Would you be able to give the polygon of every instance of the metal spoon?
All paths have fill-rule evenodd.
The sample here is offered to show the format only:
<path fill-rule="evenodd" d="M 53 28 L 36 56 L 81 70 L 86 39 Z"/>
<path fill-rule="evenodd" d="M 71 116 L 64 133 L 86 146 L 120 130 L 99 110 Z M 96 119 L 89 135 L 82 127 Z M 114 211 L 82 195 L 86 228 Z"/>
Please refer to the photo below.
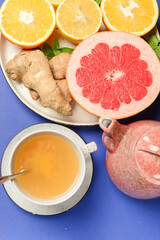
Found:
<path fill-rule="evenodd" d="M 22 172 L 15 174 L 6 176 L 0 177 L 0 184 L 2 184 L 7 181 L 10 180 L 11 180 L 26 173 L 24 170 L 23 172 Z"/>

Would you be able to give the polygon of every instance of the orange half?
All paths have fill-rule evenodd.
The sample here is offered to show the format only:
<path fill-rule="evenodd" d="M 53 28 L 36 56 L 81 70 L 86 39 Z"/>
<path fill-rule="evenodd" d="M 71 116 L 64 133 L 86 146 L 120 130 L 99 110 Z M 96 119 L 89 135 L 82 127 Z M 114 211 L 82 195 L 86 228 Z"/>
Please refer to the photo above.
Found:
<path fill-rule="evenodd" d="M 68 40 L 74 43 L 78 43 L 83 40 L 87 37 L 95 33 L 100 29 L 102 22 L 102 14 L 100 9 L 97 3 L 93 0 L 64 0 L 58 7 L 56 13 L 56 20 L 57 26 L 59 29 L 62 35 Z"/>
<path fill-rule="evenodd" d="M 55 13 L 54 9 L 49 0 L 7 0 L 2 4 L 1 11 L 0 20 L 1 30 L 2 34 L 10 41 L 24 48 L 34 48 L 46 41 L 53 31 L 55 27 Z"/>
<path fill-rule="evenodd" d="M 157 1 L 155 0 L 102 0 L 101 4 L 101 8 L 103 16 L 103 21 L 107 28 L 113 31 L 120 31 L 129 32 L 135 34 L 139 36 L 142 36 L 149 32 L 156 24 L 158 17 L 159 13 Z"/>

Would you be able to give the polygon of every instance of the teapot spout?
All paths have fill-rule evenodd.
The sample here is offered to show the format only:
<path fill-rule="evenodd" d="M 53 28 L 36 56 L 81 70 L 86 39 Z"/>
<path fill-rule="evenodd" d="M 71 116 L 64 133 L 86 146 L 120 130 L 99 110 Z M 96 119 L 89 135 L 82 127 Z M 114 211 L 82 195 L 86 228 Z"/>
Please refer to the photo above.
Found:
<path fill-rule="evenodd" d="M 99 120 L 99 124 L 100 128 L 104 131 L 102 137 L 103 144 L 104 144 L 107 149 L 111 152 L 113 152 L 117 149 L 118 145 L 126 131 L 127 126 L 123 125 L 120 124 L 117 120 L 106 117 L 101 117 Z"/>

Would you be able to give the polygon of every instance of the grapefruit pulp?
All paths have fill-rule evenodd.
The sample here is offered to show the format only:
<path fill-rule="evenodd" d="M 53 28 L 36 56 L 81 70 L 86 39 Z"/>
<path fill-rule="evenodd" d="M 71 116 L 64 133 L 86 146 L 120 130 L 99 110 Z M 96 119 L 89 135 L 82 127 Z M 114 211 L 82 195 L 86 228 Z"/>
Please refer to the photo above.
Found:
<path fill-rule="evenodd" d="M 78 45 L 72 54 L 69 62 L 66 75 L 69 89 L 76 102 L 83 108 L 89 112 L 100 117 L 105 115 L 115 119 L 120 119 L 134 115 L 148 107 L 155 99 L 159 93 L 160 87 L 160 64 L 156 55 L 148 43 L 139 37 L 129 33 L 121 32 L 101 32 L 89 37 Z"/>

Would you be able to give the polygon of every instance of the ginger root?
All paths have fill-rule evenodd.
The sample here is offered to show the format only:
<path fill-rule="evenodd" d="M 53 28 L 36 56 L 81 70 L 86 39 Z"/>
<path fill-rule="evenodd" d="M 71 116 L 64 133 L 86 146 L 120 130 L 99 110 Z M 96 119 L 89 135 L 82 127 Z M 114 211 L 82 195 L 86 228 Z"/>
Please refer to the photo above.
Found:
<path fill-rule="evenodd" d="M 21 81 L 23 82 L 26 87 L 33 90 L 37 92 L 36 97 L 39 95 L 41 100 L 41 102 L 44 107 L 48 107 L 56 111 L 61 114 L 66 115 L 70 115 L 72 114 L 72 110 L 71 106 L 68 101 L 66 101 L 65 97 L 64 97 L 52 75 L 47 58 L 44 55 L 40 50 L 23 50 L 22 52 L 17 55 L 5 65 L 5 70 L 12 80 Z M 32 96 L 35 92 L 31 91 Z"/>
<path fill-rule="evenodd" d="M 66 77 L 65 75 L 67 66 L 68 64 L 68 62 L 70 58 L 70 54 L 68 53 L 60 53 L 60 54 L 52 58 L 49 62 L 50 67 L 54 78 L 58 80 L 63 79 L 67 78 Z"/>
<path fill-rule="evenodd" d="M 66 79 L 61 79 L 63 80 L 55 80 L 60 90 L 67 102 L 71 103 L 72 102 L 72 98 L 70 93 L 68 89 L 67 82 L 66 84 Z M 35 90 L 29 89 L 31 97 L 35 100 L 37 100 L 39 97 L 38 91 L 37 93 Z"/>
<path fill-rule="evenodd" d="M 72 101 L 73 100 L 71 95 L 68 89 L 68 88 L 67 84 L 66 79 L 61 79 L 63 80 L 56 80 L 56 82 L 58 86 L 66 100 L 66 102 L 67 100 L 70 104 Z"/>
<path fill-rule="evenodd" d="M 32 89 L 29 89 L 30 94 L 33 100 L 37 100 L 40 96 L 39 96 L 38 92 Z"/>
<path fill-rule="evenodd" d="M 62 53 L 52 58 L 49 62 L 49 63 L 53 76 L 61 78 L 64 76 L 65 76 L 66 69 L 70 56 L 70 54 L 66 53 L 64 54 Z M 68 88 L 67 84 L 66 79 L 62 79 L 58 80 L 55 78 L 55 80 L 61 92 L 66 100 L 66 102 L 67 100 L 70 104 L 72 100 L 73 100 L 69 91 Z M 39 94 L 34 90 L 30 89 L 30 94 L 33 99 L 36 100 L 39 98 Z M 59 56 L 61 57 L 58 57 Z"/>
<path fill-rule="evenodd" d="M 25 59 L 27 51 L 24 50 L 22 51 L 11 60 L 5 65 L 5 70 L 11 78 L 13 80 L 21 82 L 22 78 L 26 71 L 26 64 Z"/>

